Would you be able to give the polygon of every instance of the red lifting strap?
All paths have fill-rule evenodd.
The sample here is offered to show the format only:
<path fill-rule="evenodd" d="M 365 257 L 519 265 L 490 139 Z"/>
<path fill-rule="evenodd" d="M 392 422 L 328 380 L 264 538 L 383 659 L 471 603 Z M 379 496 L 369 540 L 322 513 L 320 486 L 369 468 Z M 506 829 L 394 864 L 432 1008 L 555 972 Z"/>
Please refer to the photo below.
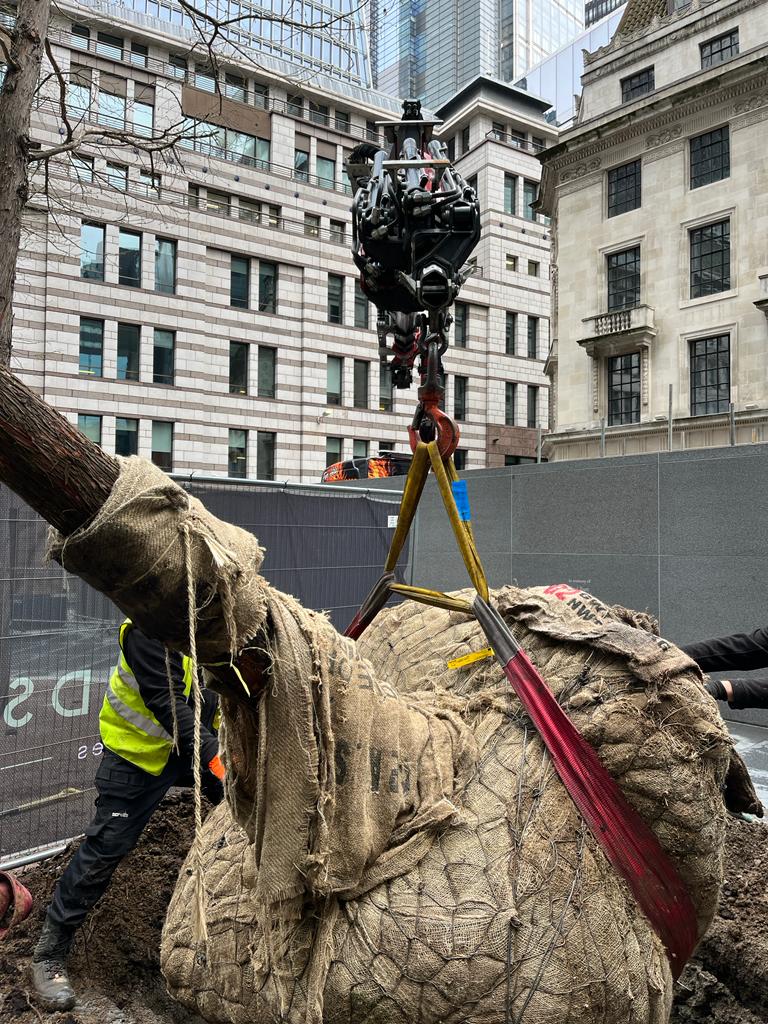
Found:
<path fill-rule="evenodd" d="M 558 774 L 572 799 L 614 868 L 626 881 L 638 904 L 665 946 L 675 980 L 679 977 L 697 942 L 696 912 L 684 882 L 653 832 L 627 800 L 596 754 L 567 716 L 534 665 L 517 643 L 499 614 L 478 596 L 472 606 L 509 681 L 546 745 Z"/>

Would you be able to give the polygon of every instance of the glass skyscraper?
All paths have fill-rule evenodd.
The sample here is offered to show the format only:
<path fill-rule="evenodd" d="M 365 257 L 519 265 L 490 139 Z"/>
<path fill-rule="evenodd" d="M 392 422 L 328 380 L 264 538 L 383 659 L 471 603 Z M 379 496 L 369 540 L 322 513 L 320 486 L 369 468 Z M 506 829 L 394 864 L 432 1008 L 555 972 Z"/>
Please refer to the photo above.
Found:
<path fill-rule="evenodd" d="M 434 109 L 479 74 L 510 81 L 576 36 L 584 25 L 584 0 L 424 0 L 371 0 L 371 60 L 374 87 L 391 94 L 416 96 Z"/>
<path fill-rule="evenodd" d="M 566 126 L 575 116 L 575 97 L 581 93 L 581 77 L 584 70 L 583 51 L 593 52 L 609 42 L 616 30 L 625 10 L 626 1 L 601 21 L 593 25 L 562 48 L 531 68 L 514 84 L 553 104 L 546 116 L 547 120 L 560 126 Z M 600 0 L 607 4 L 611 0 Z"/>
<path fill-rule="evenodd" d="M 235 52 L 255 51 L 268 62 L 271 69 L 278 70 L 274 60 L 292 65 L 294 70 L 283 69 L 283 73 L 294 74 L 299 69 L 357 86 L 370 87 L 371 81 L 366 32 L 360 4 L 352 0 L 314 0 L 308 3 L 297 0 L 264 0 L 255 6 L 244 0 L 191 0 L 191 5 L 223 23 L 217 31 L 222 44 L 231 43 Z M 202 17 L 196 18 L 176 0 L 121 0 L 122 4 L 135 12 L 207 37 L 212 33 L 211 24 Z"/>

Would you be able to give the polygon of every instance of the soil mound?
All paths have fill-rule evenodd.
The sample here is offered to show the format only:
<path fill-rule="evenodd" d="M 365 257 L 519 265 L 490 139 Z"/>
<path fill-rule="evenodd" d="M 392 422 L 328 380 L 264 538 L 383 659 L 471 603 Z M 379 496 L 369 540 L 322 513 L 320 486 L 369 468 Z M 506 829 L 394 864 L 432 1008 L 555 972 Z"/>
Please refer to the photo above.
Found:
<path fill-rule="evenodd" d="M 72 974 L 80 1000 L 73 1012 L 51 1015 L 37 1007 L 29 994 L 28 971 L 32 951 L 54 882 L 69 860 L 69 852 L 26 870 L 21 877 L 35 897 L 35 912 L 0 947 L 0 1021 L 4 1024 L 203 1024 L 167 996 L 159 971 L 160 932 L 164 915 L 192 838 L 194 809 L 189 792 L 169 796 L 146 830 L 138 847 L 116 873 L 114 884 L 83 930 L 72 957 Z M 768 825 L 746 823 L 730 818 L 727 825 L 725 876 L 719 911 L 697 954 L 678 983 L 671 1024 L 766 1024 L 768 1020 L 768 894 L 765 887 L 768 862 Z"/>

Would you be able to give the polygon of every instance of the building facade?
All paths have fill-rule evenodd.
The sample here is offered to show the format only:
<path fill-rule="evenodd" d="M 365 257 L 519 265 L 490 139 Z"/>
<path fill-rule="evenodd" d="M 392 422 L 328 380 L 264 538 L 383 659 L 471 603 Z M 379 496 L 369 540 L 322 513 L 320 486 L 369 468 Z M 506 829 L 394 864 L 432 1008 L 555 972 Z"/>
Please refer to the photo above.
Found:
<path fill-rule="evenodd" d="M 574 38 L 584 26 L 583 0 L 540 0 L 519 4 L 511 0 L 429 0 L 373 0 L 371 16 L 371 46 L 373 85 L 384 92 L 421 98 L 430 108 L 438 107 L 478 75 L 511 81 Z"/>
<path fill-rule="evenodd" d="M 365 90 L 352 102 L 346 86 L 337 91 L 273 76 L 248 61 L 222 57 L 215 70 L 195 60 L 174 26 L 151 31 L 127 9 L 120 20 L 93 10 L 86 24 L 80 7 L 68 17 L 63 7 L 49 34 L 53 54 L 67 82 L 67 115 L 76 132 L 91 132 L 77 152 L 52 159 L 47 195 L 41 178 L 28 209 L 17 277 L 12 367 L 52 405 L 111 453 L 139 454 L 174 472 L 317 481 L 328 463 L 385 449 L 406 452 L 417 390 L 394 391 L 378 363 L 374 310 L 361 293 L 351 253 L 350 190 L 343 170 L 344 158 L 359 141 L 380 138 L 376 121 L 399 117 L 401 105 L 391 98 Z M 486 195 L 503 209 L 502 161 L 517 169 L 513 214 L 484 212 L 484 226 L 497 218 L 509 235 L 509 266 L 484 237 L 476 275 L 462 293 L 456 328 L 460 340 L 448 350 L 448 405 L 462 424 L 461 460 L 468 467 L 486 466 L 488 399 L 486 353 L 503 349 L 507 311 L 521 315 L 515 331 L 528 331 L 524 315 L 537 316 L 535 357 L 515 359 L 541 390 L 534 411 L 536 424 L 547 423 L 546 379 L 541 372 L 547 344 L 548 240 L 522 202 L 534 198 L 540 167 L 534 151 L 555 135 L 525 94 L 518 107 L 503 95 L 493 104 L 500 123 L 515 134 L 513 144 L 488 139 L 492 116 L 473 100 L 449 113 L 464 170 L 491 182 L 490 159 L 500 164 Z M 45 83 L 33 114 L 32 141 L 44 147 L 60 143 L 64 131 L 53 75 Z M 158 140 L 178 132 L 178 145 L 152 155 L 133 145 L 116 149 L 98 133 L 102 127 Z M 530 445 L 511 446 L 508 452 L 525 456 Z"/>
<path fill-rule="evenodd" d="M 622 0 L 618 6 L 599 21 L 594 23 L 574 39 L 530 69 L 514 84 L 551 103 L 546 118 L 561 129 L 570 126 L 575 117 L 581 91 L 581 80 L 584 69 L 584 52 L 593 52 L 609 43 L 618 27 L 625 9 L 626 0 Z"/>
<path fill-rule="evenodd" d="M 768 322 L 768 71 L 768 5 L 762 0 L 715 0 L 711 3 L 666 5 L 666 0 L 631 0 L 612 43 L 588 57 L 578 121 L 544 157 L 541 208 L 554 217 L 556 268 L 553 284 L 553 349 L 547 367 L 554 389 L 552 433 L 547 441 L 550 459 L 576 458 L 761 441 L 768 439 Z"/>

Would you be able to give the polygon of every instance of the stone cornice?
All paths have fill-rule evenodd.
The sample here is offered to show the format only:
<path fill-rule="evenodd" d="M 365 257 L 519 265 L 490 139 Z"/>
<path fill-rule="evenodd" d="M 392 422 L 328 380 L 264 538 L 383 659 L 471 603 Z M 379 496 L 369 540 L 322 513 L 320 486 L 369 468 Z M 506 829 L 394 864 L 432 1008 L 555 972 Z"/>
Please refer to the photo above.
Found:
<path fill-rule="evenodd" d="M 638 60 L 638 51 L 634 48 L 622 55 L 618 52 L 652 33 L 679 23 L 683 20 L 679 11 L 662 18 L 656 17 L 650 24 L 630 33 L 615 33 L 609 43 L 590 54 L 585 52 L 584 65 L 587 84 Z M 658 52 L 667 48 L 673 43 L 713 26 L 726 18 L 738 15 L 743 11 L 762 4 L 766 0 L 736 0 L 736 2 L 691 20 L 670 33 L 666 33 L 654 40 L 649 40 L 642 49 L 642 56 L 651 58 Z M 616 58 L 601 67 L 590 70 L 590 66 L 612 54 L 617 54 Z M 691 9 L 683 18 L 703 9 L 699 0 L 694 0 Z"/>
<path fill-rule="evenodd" d="M 559 181 L 569 181 L 578 176 L 580 166 L 589 165 L 605 151 L 646 135 L 646 148 L 653 148 L 680 136 L 683 130 L 681 123 L 698 112 L 716 106 L 729 106 L 729 116 L 757 109 L 768 102 L 768 73 L 762 67 L 757 74 L 723 85 L 716 81 L 704 88 L 700 85 L 687 90 L 690 94 L 687 99 L 678 95 L 671 95 L 664 100 L 664 109 L 650 112 L 647 117 L 629 120 L 623 115 L 616 119 L 627 122 L 615 129 L 610 124 L 586 131 L 583 136 L 564 141 L 560 152 L 548 161 L 545 153 L 543 161 L 545 169 L 559 174 Z"/>

